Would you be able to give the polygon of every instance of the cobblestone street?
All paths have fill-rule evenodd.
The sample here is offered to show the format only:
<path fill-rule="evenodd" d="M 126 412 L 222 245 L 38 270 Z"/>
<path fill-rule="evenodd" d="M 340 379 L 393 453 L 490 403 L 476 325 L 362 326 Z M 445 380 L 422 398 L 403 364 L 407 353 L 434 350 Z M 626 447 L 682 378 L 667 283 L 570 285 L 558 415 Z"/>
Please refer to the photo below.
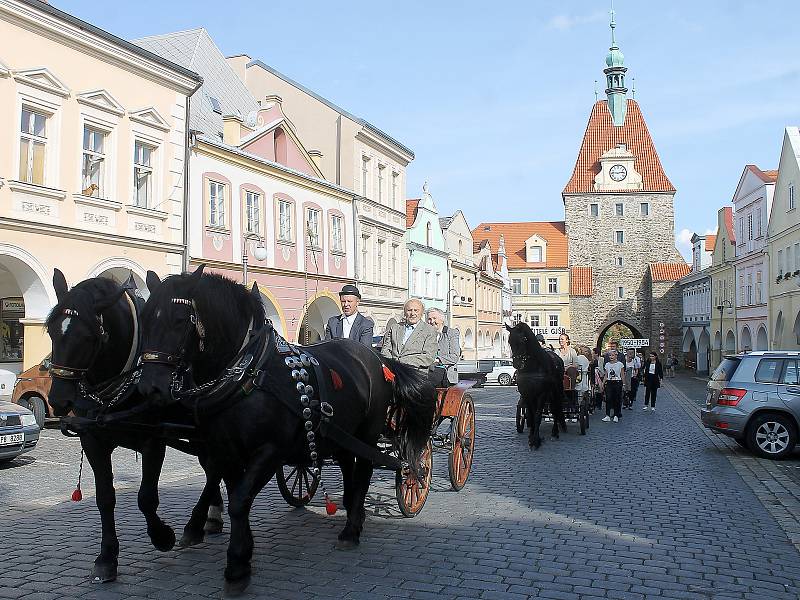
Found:
<path fill-rule="evenodd" d="M 459 493 L 449 491 L 445 455 L 436 454 L 434 488 L 422 513 L 415 519 L 402 519 L 394 499 L 393 478 L 382 472 L 375 477 L 368 502 L 369 514 L 360 548 L 352 552 L 333 551 L 333 544 L 344 521 L 343 513 L 327 517 L 320 497 L 306 510 L 286 507 L 272 481 L 257 500 L 252 520 L 256 543 L 251 597 L 276 598 L 528 598 L 596 598 L 797 599 L 800 595 L 800 555 L 796 546 L 797 458 L 765 466 L 732 443 L 708 434 L 700 427 L 696 415 L 703 390 L 702 381 L 680 377 L 667 382 L 659 395 L 658 412 L 642 412 L 641 397 L 619 424 L 603 423 L 595 413 L 587 437 L 578 436 L 575 423 L 560 440 L 547 440 L 539 452 L 529 451 L 525 436 L 515 433 L 513 418 L 516 389 L 492 387 L 474 392 L 478 417 L 476 460 L 467 486 Z M 149 545 L 133 486 L 137 469 L 132 453 L 121 452 L 117 475 L 126 483 L 118 492 L 118 530 L 121 542 L 119 581 L 99 587 L 88 583 L 88 575 L 99 544 L 99 518 L 91 494 L 91 477 L 84 482 L 86 499 L 78 504 L 68 501 L 77 473 L 78 443 L 46 430 L 40 449 L 0 471 L 0 499 L 4 507 L 0 598 L 220 598 L 228 528 L 199 547 L 160 554 Z M 177 530 L 182 527 L 201 488 L 197 465 L 187 458 L 170 453 L 161 497 L 163 515 Z M 338 472 L 326 469 L 328 485 L 335 489 Z"/>

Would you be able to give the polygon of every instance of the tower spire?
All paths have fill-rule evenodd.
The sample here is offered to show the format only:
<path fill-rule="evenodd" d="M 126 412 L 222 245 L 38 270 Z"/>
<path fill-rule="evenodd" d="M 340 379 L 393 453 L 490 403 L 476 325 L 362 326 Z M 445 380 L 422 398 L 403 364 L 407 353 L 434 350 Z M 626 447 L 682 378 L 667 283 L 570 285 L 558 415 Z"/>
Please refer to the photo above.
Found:
<path fill-rule="evenodd" d="M 606 60 L 607 67 L 604 71 L 607 82 L 606 92 L 608 103 L 608 108 L 611 114 L 614 126 L 620 126 L 624 125 L 627 109 L 627 90 L 624 80 L 627 69 L 624 65 L 624 56 L 617 45 L 615 37 L 616 22 L 613 1 L 610 13 L 611 44 Z"/>

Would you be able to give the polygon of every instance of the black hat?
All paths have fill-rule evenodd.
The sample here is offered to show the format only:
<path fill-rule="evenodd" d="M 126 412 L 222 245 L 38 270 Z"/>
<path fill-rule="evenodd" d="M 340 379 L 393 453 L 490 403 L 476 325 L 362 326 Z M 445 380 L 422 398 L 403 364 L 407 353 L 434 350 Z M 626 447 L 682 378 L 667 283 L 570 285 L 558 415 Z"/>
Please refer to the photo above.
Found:
<path fill-rule="evenodd" d="M 355 296 L 361 300 L 361 295 L 358 289 L 355 285 L 349 284 L 345 284 L 339 293 L 340 296 L 347 295 L 351 295 Z"/>
<path fill-rule="evenodd" d="M 536 336 L 536 340 L 541 344 L 547 343 L 546 342 L 545 337 L 541 334 L 537 334 Z"/>

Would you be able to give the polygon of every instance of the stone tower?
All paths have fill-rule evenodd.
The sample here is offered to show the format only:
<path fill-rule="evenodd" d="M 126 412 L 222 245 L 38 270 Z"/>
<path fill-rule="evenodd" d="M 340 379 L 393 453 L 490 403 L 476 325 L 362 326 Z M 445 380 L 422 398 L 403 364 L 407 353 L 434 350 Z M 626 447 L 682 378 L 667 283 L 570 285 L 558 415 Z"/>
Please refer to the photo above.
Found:
<path fill-rule="evenodd" d="M 571 335 L 575 341 L 595 345 L 610 326 L 620 322 L 627 325 L 637 337 L 650 338 L 650 346 L 667 352 L 680 350 L 681 296 L 677 280 L 688 272 L 688 267 L 676 248 L 674 240 L 674 186 L 666 176 L 637 102 L 626 97 L 624 57 L 615 40 L 615 23 L 612 11 L 612 43 L 606 58 L 607 99 L 596 102 L 592 109 L 573 173 L 562 193 L 569 250 Z"/>

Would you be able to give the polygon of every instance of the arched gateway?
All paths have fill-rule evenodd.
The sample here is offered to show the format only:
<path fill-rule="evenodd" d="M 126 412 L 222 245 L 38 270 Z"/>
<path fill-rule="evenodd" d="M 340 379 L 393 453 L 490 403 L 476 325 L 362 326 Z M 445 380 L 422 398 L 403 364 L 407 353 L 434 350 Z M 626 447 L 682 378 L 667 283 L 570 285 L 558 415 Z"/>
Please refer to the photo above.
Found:
<path fill-rule="evenodd" d="M 617 320 L 610 323 L 603 328 L 598 335 L 596 347 L 602 350 L 606 348 L 609 342 L 614 341 L 619 342 L 620 339 L 641 339 L 642 335 L 638 329 L 630 324 L 620 320 Z"/>

